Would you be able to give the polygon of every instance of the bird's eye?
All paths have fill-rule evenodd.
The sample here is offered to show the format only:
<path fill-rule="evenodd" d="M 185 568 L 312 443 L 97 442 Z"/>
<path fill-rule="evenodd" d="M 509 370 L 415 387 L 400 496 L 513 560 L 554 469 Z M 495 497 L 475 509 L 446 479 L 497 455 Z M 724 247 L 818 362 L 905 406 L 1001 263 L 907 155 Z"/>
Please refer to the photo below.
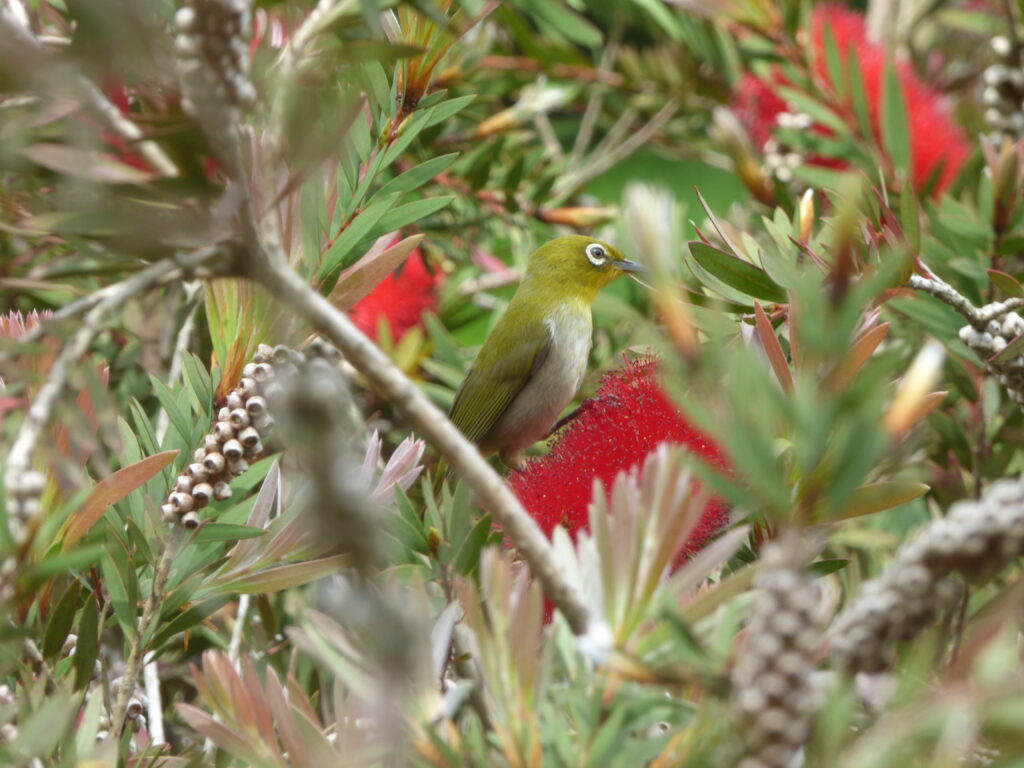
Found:
<path fill-rule="evenodd" d="M 586 247 L 585 251 L 588 259 L 593 266 L 603 266 L 607 258 L 607 254 L 605 248 L 599 244 L 593 243 Z"/>

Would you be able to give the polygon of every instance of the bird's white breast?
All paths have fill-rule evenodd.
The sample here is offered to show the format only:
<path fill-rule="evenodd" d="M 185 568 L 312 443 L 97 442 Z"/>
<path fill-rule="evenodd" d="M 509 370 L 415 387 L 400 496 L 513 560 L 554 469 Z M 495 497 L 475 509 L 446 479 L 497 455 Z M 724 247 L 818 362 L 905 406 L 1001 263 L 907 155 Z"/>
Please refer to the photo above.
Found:
<path fill-rule="evenodd" d="M 588 307 L 560 306 L 544 320 L 551 342 L 551 348 L 544 362 L 502 416 L 494 430 L 497 443 L 506 446 L 513 452 L 523 451 L 537 441 L 545 437 L 578 390 L 585 374 L 592 338 L 592 323 Z"/>

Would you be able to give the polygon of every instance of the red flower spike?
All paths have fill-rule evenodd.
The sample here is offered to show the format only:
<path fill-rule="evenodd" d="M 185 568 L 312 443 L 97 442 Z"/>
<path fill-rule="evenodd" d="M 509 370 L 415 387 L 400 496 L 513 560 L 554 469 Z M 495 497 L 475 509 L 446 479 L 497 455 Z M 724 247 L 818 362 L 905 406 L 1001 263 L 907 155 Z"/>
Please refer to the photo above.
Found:
<path fill-rule="evenodd" d="M 420 324 L 423 313 L 436 309 L 437 303 L 435 289 L 442 277 L 441 272 L 430 272 L 420 251 L 416 249 L 409 256 L 402 266 L 383 280 L 367 295 L 354 305 L 349 315 L 356 326 L 371 339 L 376 340 L 379 319 L 383 317 L 390 326 L 392 337 L 396 343 L 412 328 Z"/>
<path fill-rule="evenodd" d="M 599 479 L 609 494 L 617 473 L 640 465 L 650 452 L 664 442 L 682 445 L 715 466 L 724 467 L 726 463 L 719 449 L 705 436 L 690 425 L 661 389 L 656 380 L 657 359 L 648 357 L 632 361 L 603 378 L 596 397 L 584 403 L 564 429 L 558 433 L 548 456 L 528 461 L 523 469 L 510 474 L 508 484 L 548 536 L 559 523 L 573 536 L 588 527 L 588 506 L 592 496 L 594 478 Z M 698 551 L 728 523 L 728 512 L 721 502 L 712 499 L 707 505 L 700 521 L 679 555 L 678 562 L 684 561 Z"/>
<path fill-rule="evenodd" d="M 916 75 L 908 61 L 899 59 L 892 63 L 902 88 L 906 112 L 910 123 L 909 130 L 913 184 L 920 190 L 934 177 L 933 195 L 938 196 L 948 187 L 970 154 L 970 148 L 962 131 L 953 120 L 944 97 L 930 88 Z M 843 6 L 827 3 L 816 6 L 811 15 L 811 54 L 813 75 L 823 83 L 830 83 L 825 54 L 825 28 L 830 29 L 844 69 L 852 51 L 859 67 L 875 141 L 881 143 L 881 111 L 882 93 L 888 57 L 884 46 L 869 40 L 863 16 Z M 790 108 L 776 90 L 788 82 L 776 67 L 767 81 L 748 74 L 744 75 L 734 93 L 732 107 L 757 147 L 763 148 L 769 139 L 778 114 Z M 815 165 L 843 168 L 846 164 L 836 158 L 809 157 L 806 161 Z M 853 123 L 852 105 L 843 104 L 846 119 Z M 828 135 L 828 129 L 815 124 L 813 131 Z"/>

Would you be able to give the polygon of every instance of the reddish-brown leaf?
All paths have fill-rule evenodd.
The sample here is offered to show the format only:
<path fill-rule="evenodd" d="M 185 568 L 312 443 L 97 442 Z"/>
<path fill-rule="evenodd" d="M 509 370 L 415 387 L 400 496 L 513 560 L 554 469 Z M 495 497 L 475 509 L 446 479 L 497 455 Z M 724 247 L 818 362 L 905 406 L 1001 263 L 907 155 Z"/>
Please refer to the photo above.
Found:
<path fill-rule="evenodd" d="M 366 295 L 401 264 L 405 259 L 419 244 L 424 237 L 421 233 L 406 238 L 383 250 L 373 248 L 357 262 L 341 273 L 336 286 L 329 296 L 331 303 L 343 310 L 348 310 Z"/>
<path fill-rule="evenodd" d="M 788 362 L 769 319 L 762 308 L 759 302 L 755 300 L 754 305 L 757 331 L 770 363 L 784 391 L 791 392 L 793 388 L 793 382 Z"/>
<path fill-rule="evenodd" d="M 861 335 L 853 344 L 843 360 L 836 369 L 832 377 L 834 386 L 838 389 L 842 389 L 846 387 L 866 361 L 870 358 L 876 348 L 886 336 L 890 323 L 884 323 L 870 329 Z"/>
<path fill-rule="evenodd" d="M 143 485 L 172 462 L 180 451 L 170 450 L 153 455 L 121 469 L 100 481 L 92 490 L 80 508 L 73 513 L 66 524 L 63 539 L 63 549 L 67 550 L 81 539 L 101 517 L 107 508 Z"/>

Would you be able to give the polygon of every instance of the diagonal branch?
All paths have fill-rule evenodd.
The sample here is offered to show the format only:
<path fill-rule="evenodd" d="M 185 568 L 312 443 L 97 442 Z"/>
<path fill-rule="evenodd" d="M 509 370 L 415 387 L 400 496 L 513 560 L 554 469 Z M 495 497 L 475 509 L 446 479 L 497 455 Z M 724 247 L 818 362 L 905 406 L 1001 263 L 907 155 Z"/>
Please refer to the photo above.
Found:
<path fill-rule="evenodd" d="M 249 237 L 243 270 L 289 308 L 307 320 L 344 354 L 347 360 L 387 397 L 418 434 L 429 442 L 476 493 L 480 501 L 511 539 L 550 599 L 563 612 L 576 635 L 586 633 L 589 621 L 589 609 L 576 585 L 570 582 L 556 561 L 552 545 L 503 480 L 458 429 L 392 362 L 381 350 L 355 327 L 345 314 L 338 310 L 287 265 L 282 253 L 270 250 L 258 237 Z M 254 224 L 248 228 L 251 235 L 255 231 Z"/>

